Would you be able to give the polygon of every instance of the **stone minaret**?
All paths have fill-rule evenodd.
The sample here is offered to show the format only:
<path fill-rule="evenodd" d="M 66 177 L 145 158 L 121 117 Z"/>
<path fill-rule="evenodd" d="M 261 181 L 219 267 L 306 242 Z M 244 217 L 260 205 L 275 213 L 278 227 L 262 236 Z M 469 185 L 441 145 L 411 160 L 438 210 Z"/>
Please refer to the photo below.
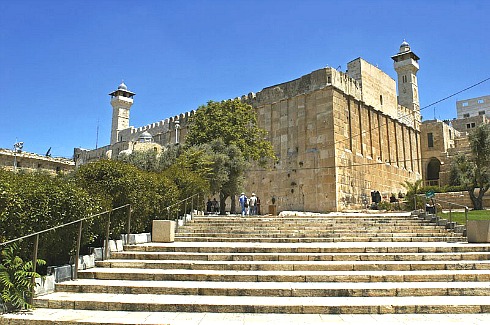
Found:
<path fill-rule="evenodd" d="M 119 133 L 121 130 L 129 128 L 129 117 L 130 109 L 133 103 L 133 97 L 135 94 L 127 89 L 127 86 L 122 82 L 118 87 L 118 89 L 109 94 L 111 97 L 111 104 L 113 108 L 112 122 L 111 135 L 111 145 L 123 140 L 119 138 Z"/>
<path fill-rule="evenodd" d="M 419 69 L 419 65 L 418 62 L 419 58 L 416 54 L 412 52 L 408 43 L 405 40 L 400 47 L 399 53 L 391 57 L 394 61 L 394 68 L 398 75 L 398 104 L 405 107 L 418 111 L 420 110 L 420 106 L 418 92 L 418 87 L 416 74 Z"/>

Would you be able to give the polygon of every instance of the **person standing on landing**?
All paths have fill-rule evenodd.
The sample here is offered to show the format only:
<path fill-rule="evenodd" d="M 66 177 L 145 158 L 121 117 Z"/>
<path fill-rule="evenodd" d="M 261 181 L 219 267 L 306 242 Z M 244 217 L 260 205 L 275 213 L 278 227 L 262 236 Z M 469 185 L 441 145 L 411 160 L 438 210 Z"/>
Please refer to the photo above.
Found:
<path fill-rule="evenodd" d="M 246 204 L 248 199 L 247 198 L 243 192 L 242 192 L 239 198 L 239 203 L 241 208 L 241 212 L 242 216 L 245 216 L 246 212 Z"/>
<path fill-rule="evenodd" d="M 250 215 L 257 215 L 257 198 L 255 194 L 256 193 L 252 193 L 252 197 L 251 195 L 249 203 L 250 207 Z"/>

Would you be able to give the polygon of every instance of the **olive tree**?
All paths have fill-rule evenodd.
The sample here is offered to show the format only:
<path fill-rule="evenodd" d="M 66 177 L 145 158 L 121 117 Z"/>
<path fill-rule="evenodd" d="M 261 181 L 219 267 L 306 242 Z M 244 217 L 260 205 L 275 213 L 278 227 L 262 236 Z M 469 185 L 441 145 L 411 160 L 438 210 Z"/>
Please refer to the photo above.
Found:
<path fill-rule="evenodd" d="M 482 124 L 476 128 L 470 133 L 469 138 L 471 153 L 468 155 L 460 154 L 454 158 L 451 168 L 451 185 L 465 185 L 475 210 L 483 210 L 483 197 L 490 187 L 490 124 Z"/>
<path fill-rule="evenodd" d="M 245 172 L 250 162 L 255 162 L 263 166 L 275 157 L 271 142 L 266 140 L 267 132 L 259 127 L 257 121 L 257 115 L 253 107 L 239 100 L 239 99 L 217 102 L 211 101 L 200 107 L 190 119 L 188 131 L 185 141 L 186 149 L 196 146 L 202 146 L 207 145 L 208 155 L 213 162 L 210 180 L 212 191 L 220 194 L 220 213 L 224 213 L 224 202 L 229 196 L 233 198 L 242 185 Z"/>

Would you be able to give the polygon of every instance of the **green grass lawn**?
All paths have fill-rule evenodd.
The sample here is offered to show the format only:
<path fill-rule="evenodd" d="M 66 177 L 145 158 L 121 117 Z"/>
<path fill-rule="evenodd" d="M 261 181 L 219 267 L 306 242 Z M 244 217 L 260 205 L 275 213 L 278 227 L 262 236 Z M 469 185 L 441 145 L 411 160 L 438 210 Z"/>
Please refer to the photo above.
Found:
<path fill-rule="evenodd" d="M 468 220 L 490 220 L 490 210 L 471 210 L 469 211 L 468 212 Z M 465 213 L 463 212 L 452 212 L 452 221 L 454 221 L 460 224 L 465 224 Z M 438 215 L 449 220 L 449 213 L 443 213 Z"/>

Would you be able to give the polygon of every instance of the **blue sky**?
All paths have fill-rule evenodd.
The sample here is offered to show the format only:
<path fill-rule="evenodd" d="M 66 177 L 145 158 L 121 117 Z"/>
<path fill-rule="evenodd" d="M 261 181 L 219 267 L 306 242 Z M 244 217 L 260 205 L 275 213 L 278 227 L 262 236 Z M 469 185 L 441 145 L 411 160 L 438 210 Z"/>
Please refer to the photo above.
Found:
<path fill-rule="evenodd" d="M 248 0 L 170 1 L 86 0 L 82 1 L 60 0 L 0 0 L 0 148 L 11 148 L 16 141 L 23 141 L 25 151 L 43 154 L 51 147 L 53 156 L 72 157 L 74 147 L 95 148 L 98 128 L 98 146 L 106 145 L 110 142 L 111 109 L 109 93 L 123 80 L 135 95 L 130 124 L 136 127 L 152 123 L 194 109 L 210 100 L 217 101 L 259 91 L 265 87 L 294 79 L 326 66 L 338 67 L 345 72 L 347 62 L 362 57 L 395 78 L 391 56 L 397 53 L 400 44 L 405 39 L 420 58 L 420 70 L 418 74 L 420 100 L 423 107 L 490 77 L 489 13 L 490 1 L 481 0 L 452 1 L 432 0 L 298 1 Z M 424 119 L 451 119 L 456 117 L 455 101 L 490 94 L 490 82 L 486 82 L 470 90 L 422 111 Z"/>

